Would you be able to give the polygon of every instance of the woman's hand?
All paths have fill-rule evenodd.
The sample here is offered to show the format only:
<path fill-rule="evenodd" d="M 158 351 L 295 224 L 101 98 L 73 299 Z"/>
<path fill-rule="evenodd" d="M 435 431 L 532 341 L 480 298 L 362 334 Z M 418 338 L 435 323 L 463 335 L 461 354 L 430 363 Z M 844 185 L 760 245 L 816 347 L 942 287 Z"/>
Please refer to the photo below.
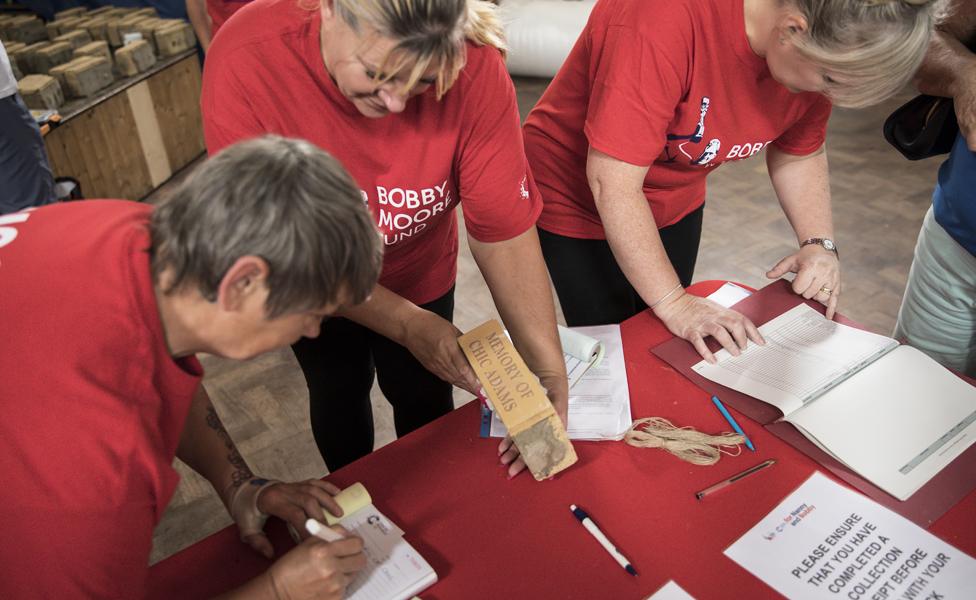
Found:
<path fill-rule="evenodd" d="M 242 540 L 267 559 L 273 556 L 273 547 L 263 531 L 263 526 L 269 516 L 275 516 L 292 525 L 302 538 L 306 537 L 304 523 L 307 518 L 323 519 L 323 508 L 335 516 L 342 516 L 342 510 L 333 498 L 341 490 L 333 484 L 316 479 L 293 483 L 271 482 L 260 479 L 254 479 L 244 483 L 239 491 L 235 493 L 230 510 L 232 517 L 239 527 Z"/>
<path fill-rule="evenodd" d="M 324 599 L 341 599 L 355 574 L 366 566 L 366 557 L 362 551 L 363 543 L 360 538 L 351 536 L 335 542 L 328 543 L 314 537 L 305 540 L 270 567 L 267 573 L 273 597 L 283 600 Z"/>
<path fill-rule="evenodd" d="M 837 255 L 816 244 L 809 244 L 793 254 L 784 258 L 765 275 L 771 279 L 776 279 L 788 272 L 797 273 L 791 285 L 794 292 L 807 299 L 814 299 L 827 307 L 826 318 L 833 319 L 841 291 L 840 267 Z"/>
<path fill-rule="evenodd" d="M 741 313 L 723 307 L 710 300 L 682 292 L 681 294 L 654 307 L 653 311 L 673 334 L 690 342 L 705 360 L 714 364 L 716 359 L 705 343 L 704 337 L 713 336 L 732 356 L 738 356 L 746 347 L 749 340 L 762 345 L 765 341 L 755 325 Z"/>
<path fill-rule="evenodd" d="M 568 424 L 568 379 L 560 376 L 544 377 L 539 381 L 546 391 L 554 409 L 566 428 Z M 507 473 L 510 480 L 526 468 L 525 462 L 521 456 L 519 450 L 510 437 L 506 436 L 500 443 L 498 447 L 498 453 L 500 464 L 507 467 Z"/>
<path fill-rule="evenodd" d="M 467 361 L 457 341 L 462 332 L 450 322 L 430 311 L 422 310 L 406 322 L 407 334 L 405 338 L 405 346 L 426 369 L 443 380 L 478 396 L 481 385 Z"/>

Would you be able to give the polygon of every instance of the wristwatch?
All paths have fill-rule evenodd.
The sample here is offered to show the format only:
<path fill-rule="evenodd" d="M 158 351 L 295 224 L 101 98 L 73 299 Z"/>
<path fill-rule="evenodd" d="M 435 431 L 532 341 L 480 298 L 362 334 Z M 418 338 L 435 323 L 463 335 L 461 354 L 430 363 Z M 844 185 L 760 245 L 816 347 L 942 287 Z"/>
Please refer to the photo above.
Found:
<path fill-rule="evenodd" d="M 834 241 L 828 238 L 809 238 L 800 243 L 800 248 L 813 244 L 820 245 L 826 250 L 834 253 L 839 259 L 839 254 Z"/>

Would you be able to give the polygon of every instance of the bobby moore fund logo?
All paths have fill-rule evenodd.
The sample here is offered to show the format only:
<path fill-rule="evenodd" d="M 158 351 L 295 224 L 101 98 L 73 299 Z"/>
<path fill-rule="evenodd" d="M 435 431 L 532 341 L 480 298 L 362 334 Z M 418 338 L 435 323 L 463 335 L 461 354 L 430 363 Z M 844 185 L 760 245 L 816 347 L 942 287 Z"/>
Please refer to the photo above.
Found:
<path fill-rule="evenodd" d="M 809 505 L 804 503 L 783 517 L 779 523 L 768 533 L 761 536 L 767 540 L 772 540 L 782 533 L 788 526 L 796 526 L 811 513 L 815 510 L 815 505 Z"/>

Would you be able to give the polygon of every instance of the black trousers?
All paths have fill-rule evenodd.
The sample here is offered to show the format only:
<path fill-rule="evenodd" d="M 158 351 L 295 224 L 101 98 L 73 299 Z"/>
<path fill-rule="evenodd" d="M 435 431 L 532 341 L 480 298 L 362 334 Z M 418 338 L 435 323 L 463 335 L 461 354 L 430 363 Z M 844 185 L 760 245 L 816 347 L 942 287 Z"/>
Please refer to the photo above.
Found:
<path fill-rule="evenodd" d="M 56 201 L 55 184 L 39 128 L 18 93 L 0 99 L 0 215 L 15 212 L 30 207 L 48 204 Z"/>
<path fill-rule="evenodd" d="M 396 434 L 402 436 L 453 410 L 452 386 L 425 369 L 406 348 L 375 332 L 344 318 L 331 318 L 324 322 L 319 336 L 315 339 L 303 338 L 292 347 L 305 376 L 309 391 L 312 433 L 330 473 L 373 451 L 374 429 L 370 392 L 375 374 L 383 394 L 393 407 Z M 453 318 L 454 288 L 449 293 L 421 307 L 449 320 Z"/>
<path fill-rule="evenodd" d="M 539 229 L 541 247 L 567 323 L 571 327 L 618 323 L 646 309 L 647 305 L 621 271 L 607 241 L 570 238 Z M 701 237 L 704 205 L 672 225 L 658 230 L 668 257 L 684 287 L 691 285 Z"/>

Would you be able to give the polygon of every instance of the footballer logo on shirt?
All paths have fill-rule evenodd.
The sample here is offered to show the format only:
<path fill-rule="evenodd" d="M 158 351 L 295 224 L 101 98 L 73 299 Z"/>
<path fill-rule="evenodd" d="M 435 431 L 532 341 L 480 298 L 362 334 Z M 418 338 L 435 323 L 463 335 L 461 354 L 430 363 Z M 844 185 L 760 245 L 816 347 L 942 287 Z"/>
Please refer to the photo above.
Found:
<path fill-rule="evenodd" d="M 375 202 L 372 207 L 373 212 L 378 215 L 377 224 L 383 236 L 385 246 L 393 246 L 423 232 L 427 229 L 431 220 L 448 214 L 454 203 L 454 191 L 447 178 L 440 183 L 427 187 L 417 188 L 391 187 L 375 185 Z M 364 190 L 363 194 L 369 206 L 369 194 Z"/>
<path fill-rule="evenodd" d="M 722 141 L 718 138 L 711 138 L 702 149 L 699 145 L 703 142 L 705 133 L 705 120 L 712 102 L 708 96 L 703 96 L 700 102 L 698 122 L 691 134 L 668 134 L 664 151 L 666 158 L 665 162 L 672 163 L 677 162 L 683 154 L 690 165 L 696 166 L 713 167 L 718 166 L 712 162 L 719 156 L 722 149 Z M 745 159 L 759 153 L 770 141 L 731 145 L 723 160 Z"/>
<path fill-rule="evenodd" d="M 520 196 L 523 201 L 527 201 L 530 196 L 527 185 L 527 176 L 523 176 L 523 177 L 520 183 Z"/>

